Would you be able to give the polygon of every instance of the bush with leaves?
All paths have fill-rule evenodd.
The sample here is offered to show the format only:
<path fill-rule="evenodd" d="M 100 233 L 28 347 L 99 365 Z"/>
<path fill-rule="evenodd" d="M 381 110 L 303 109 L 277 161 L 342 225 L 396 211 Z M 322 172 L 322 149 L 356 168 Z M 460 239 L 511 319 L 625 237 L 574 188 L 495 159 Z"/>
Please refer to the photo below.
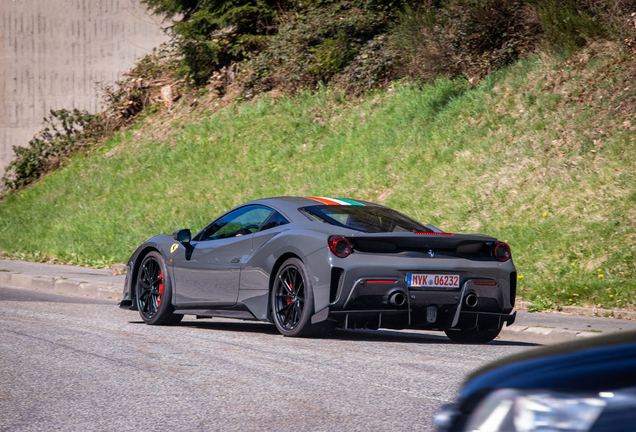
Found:
<path fill-rule="evenodd" d="M 317 6 L 308 7 L 297 13 L 282 14 L 279 18 L 281 23 L 277 34 L 270 37 L 268 48 L 254 56 L 247 62 L 247 67 L 253 71 L 252 80 L 249 84 L 258 90 L 284 87 L 288 92 L 304 88 L 316 89 L 319 83 L 327 83 L 339 76 L 358 56 L 362 55 L 367 44 L 385 31 L 390 15 L 385 5 L 351 1 L 338 2 L 325 2 Z"/>
<path fill-rule="evenodd" d="M 632 14 L 636 12 L 636 0 L 533 0 L 540 15 L 547 46 L 555 51 L 571 52 L 592 40 L 600 38 L 616 39 L 634 48 L 635 23 Z"/>
<path fill-rule="evenodd" d="M 417 6 L 407 6 L 405 10 L 398 14 L 398 19 L 392 26 L 389 36 L 389 42 L 396 52 L 398 59 L 397 69 L 399 75 L 417 79 L 428 80 L 440 75 L 454 76 L 460 72 L 459 61 L 455 52 L 451 38 L 452 32 L 452 24 L 451 20 L 442 16 L 439 8 L 435 8 L 431 1 Z"/>
<path fill-rule="evenodd" d="M 272 23 L 279 10 L 285 10 L 294 6 L 293 2 L 266 0 L 145 0 L 141 1 L 155 14 L 174 20 L 170 29 L 177 47 L 182 58 L 180 72 L 191 78 L 198 85 L 204 85 L 213 73 L 223 67 L 242 60 L 249 54 L 261 50 L 265 45 L 265 37 L 273 31 Z"/>
<path fill-rule="evenodd" d="M 585 45 L 588 40 L 607 35 L 608 29 L 598 15 L 594 15 L 586 5 L 582 2 L 571 0 L 542 0 L 537 2 L 537 7 L 542 24 L 547 47 L 555 51 L 571 52 Z"/>
<path fill-rule="evenodd" d="M 178 71 L 194 80 L 195 85 L 206 85 L 212 75 L 231 68 L 240 70 L 237 77 L 249 94 L 276 88 L 291 92 L 332 82 L 349 92 L 355 93 L 385 84 L 394 78 L 430 79 L 440 75 L 478 77 L 485 75 L 530 53 L 542 40 L 546 48 L 567 52 L 597 37 L 628 38 L 633 30 L 626 14 L 636 7 L 636 0 L 443 0 L 308 0 L 304 1 L 242 0 L 142 0 L 152 11 L 174 20 L 171 28 L 175 45 L 181 58 Z"/>
<path fill-rule="evenodd" d="M 256 91 L 274 87 L 291 77 L 290 88 L 314 87 L 319 82 L 327 82 L 343 70 L 360 51 L 367 41 L 379 34 L 396 11 L 402 7 L 404 0 L 310 0 L 304 1 L 242 0 L 238 1 L 210 0 L 143 0 L 151 11 L 173 21 L 170 31 L 175 45 L 181 58 L 178 72 L 190 78 L 198 86 L 206 85 L 212 76 L 223 69 L 239 63 L 246 63 L 241 68 L 249 71 L 244 81 Z"/>
<path fill-rule="evenodd" d="M 626 42 L 633 46 L 636 33 L 636 23 L 632 14 L 636 13 L 636 0 L 615 0 L 611 1 L 603 0 L 583 0 L 592 15 L 596 16 L 603 24 L 608 34 L 612 37 L 620 41 Z"/>
<path fill-rule="evenodd" d="M 63 109 L 58 111 L 51 110 L 49 118 L 44 118 L 44 128 L 29 143 L 27 147 L 13 146 L 15 157 L 8 166 L 2 180 L 5 188 L 9 190 L 17 190 L 37 180 L 43 175 L 59 166 L 71 154 L 88 146 L 103 134 L 103 125 L 100 116 L 75 109 L 71 111 Z"/>
<path fill-rule="evenodd" d="M 464 74 L 472 77 L 485 75 L 533 51 L 540 31 L 540 24 L 535 9 L 527 2 L 519 0 L 450 0 L 443 2 L 428 0 L 415 5 L 407 6 L 404 11 L 398 14 L 398 20 L 391 28 L 390 43 L 397 50 L 399 58 L 398 73 L 403 76 L 426 80 L 441 75 L 452 77 Z"/>
<path fill-rule="evenodd" d="M 357 54 L 347 66 L 334 80 L 336 86 L 346 91 L 347 93 L 358 94 L 368 91 L 372 89 L 387 86 L 396 77 L 395 68 L 395 62 L 397 57 L 397 53 L 387 42 L 387 38 L 385 34 L 380 34 L 365 43 Z"/>
<path fill-rule="evenodd" d="M 124 79 L 102 89 L 106 110 L 98 115 L 76 109 L 69 111 L 64 109 L 50 112 L 50 116 L 44 119 L 43 129 L 24 147 L 13 146 L 14 158 L 6 168 L 2 181 L 5 190 L 18 190 L 32 183 L 48 172 L 54 170 L 75 153 L 87 150 L 95 146 L 105 137 L 133 121 L 139 112 L 149 105 L 165 102 L 170 103 L 179 97 L 185 82 L 175 76 L 179 60 L 170 46 L 162 46 L 138 61 L 135 67 L 125 75 Z M 167 87 L 170 98 L 167 102 L 161 95 L 161 90 Z"/>
<path fill-rule="evenodd" d="M 187 84 L 185 79 L 181 79 L 177 77 L 180 59 L 173 46 L 164 44 L 139 60 L 133 69 L 124 74 L 124 79 L 116 82 L 114 86 L 108 86 L 101 89 L 106 107 L 104 114 L 104 120 L 110 121 L 112 130 L 116 130 L 129 122 L 147 106 L 162 102 L 171 105 L 173 101 L 179 98 L 182 88 Z M 161 97 L 161 89 L 165 86 L 169 86 L 169 96 Z"/>

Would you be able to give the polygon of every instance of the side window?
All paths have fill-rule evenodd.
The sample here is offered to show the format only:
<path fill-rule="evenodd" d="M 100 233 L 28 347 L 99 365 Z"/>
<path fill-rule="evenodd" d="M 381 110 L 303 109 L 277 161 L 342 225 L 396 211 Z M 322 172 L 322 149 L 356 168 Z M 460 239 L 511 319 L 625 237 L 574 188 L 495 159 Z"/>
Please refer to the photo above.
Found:
<path fill-rule="evenodd" d="M 287 224 L 290 222 L 287 220 L 281 215 L 277 212 L 273 212 L 261 228 L 260 231 L 262 231 L 283 225 Z"/>
<path fill-rule="evenodd" d="M 224 216 L 208 227 L 198 240 L 213 240 L 241 236 L 250 234 L 256 232 L 264 221 L 270 216 L 273 210 L 263 206 L 247 206 L 236 210 Z"/>

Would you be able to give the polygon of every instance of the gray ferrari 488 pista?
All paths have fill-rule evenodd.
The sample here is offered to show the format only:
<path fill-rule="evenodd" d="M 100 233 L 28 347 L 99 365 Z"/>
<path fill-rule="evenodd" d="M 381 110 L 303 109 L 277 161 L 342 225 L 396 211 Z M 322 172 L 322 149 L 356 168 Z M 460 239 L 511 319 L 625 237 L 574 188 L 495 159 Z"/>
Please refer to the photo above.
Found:
<path fill-rule="evenodd" d="M 158 235 L 144 242 L 133 254 L 127 264 L 127 275 L 121 308 L 138 310 L 145 323 L 157 325 L 177 324 L 187 313 L 201 318 L 224 317 L 272 322 L 284 336 L 324 335 L 337 326 L 347 329 L 410 328 L 444 331 L 452 341 L 482 343 L 495 339 L 504 324 L 512 325 L 517 277 L 508 245 L 490 236 L 446 233 L 430 225 L 424 225 L 392 209 L 364 201 L 317 197 L 280 197 L 252 201 L 228 211 L 193 236 L 188 228 L 175 231 L 172 236 Z"/>

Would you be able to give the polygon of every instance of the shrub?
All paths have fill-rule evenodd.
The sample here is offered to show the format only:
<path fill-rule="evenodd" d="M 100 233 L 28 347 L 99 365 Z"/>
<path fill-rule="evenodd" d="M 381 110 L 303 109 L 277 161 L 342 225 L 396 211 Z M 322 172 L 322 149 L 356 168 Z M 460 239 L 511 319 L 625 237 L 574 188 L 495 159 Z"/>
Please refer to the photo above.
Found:
<path fill-rule="evenodd" d="M 24 147 L 13 146 L 14 159 L 6 168 L 1 182 L 6 190 L 18 190 L 32 183 L 48 172 L 63 164 L 66 159 L 75 153 L 89 149 L 99 143 L 101 139 L 133 121 L 137 114 L 147 106 L 161 102 L 171 104 L 173 100 L 179 98 L 185 80 L 175 78 L 178 61 L 170 47 L 162 46 L 138 61 L 135 67 L 125 75 L 125 79 L 116 82 L 114 86 L 102 88 L 106 108 L 103 113 L 93 114 L 75 109 L 71 111 L 66 110 L 50 111 L 50 116 L 44 119 L 43 129 Z M 169 101 L 161 96 L 161 88 L 169 87 Z"/>
<path fill-rule="evenodd" d="M 343 89 L 348 93 L 359 94 L 374 88 L 383 87 L 387 85 L 396 77 L 395 70 L 395 62 L 397 53 L 388 45 L 386 35 L 378 35 L 364 44 L 358 53 L 334 80 L 336 86 Z"/>
<path fill-rule="evenodd" d="M 607 33 L 607 28 L 597 14 L 593 15 L 585 3 L 572 0 L 540 0 L 537 5 L 538 12 L 541 20 L 545 39 L 549 48 L 556 51 L 572 52 L 576 49 L 583 46 L 590 39 L 602 36 Z"/>
<path fill-rule="evenodd" d="M 625 42 L 629 42 L 633 45 L 636 24 L 631 14 L 636 12 L 636 0 L 615 0 L 611 1 L 603 0 L 581 0 L 579 4 L 586 8 L 592 16 L 597 18 L 602 24 L 605 31 L 609 37 Z"/>
<path fill-rule="evenodd" d="M 390 39 L 399 56 L 399 73 L 417 79 L 430 79 L 442 74 L 451 77 L 463 74 L 471 76 L 482 76 L 533 51 L 540 28 L 537 15 L 532 7 L 525 2 L 512 0 L 450 0 L 444 3 L 429 0 L 412 7 L 407 6 L 391 29 Z"/>
<path fill-rule="evenodd" d="M 428 80 L 440 75 L 455 75 L 459 72 L 458 62 L 452 45 L 450 24 L 448 20 L 443 19 L 438 9 L 434 8 L 430 2 L 416 7 L 408 7 L 402 12 L 398 14 L 398 22 L 392 26 L 390 37 L 390 44 L 396 50 L 398 58 L 398 69 L 400 74 L 411 78 Z"/>
<path fill-rule="evenodd" d="M 600 38 L 617 40 L 624 43 L 632 49 L 636 48 L 635 37 L 635 25 L 632 13 L 636 12 L 636 0 L 533 0 L 539 13 L 548 48 L 557 51 L 570 52 L 586 44 L 591 40 Z"/>
<path fill-rule="evenodd" d="M 101 134 L 102 128 L 99 115 L 94 115 L 75 109 L 71 111 L 63 109 L 57 111 L 51 110 L 49 118 L 44 118 L 44 128 L 29 143 L 27 147 L 13 146 L 15 157 L 8 166 L 2 180 L 5 188 L 9 190 L 17 190 L 33 182 L 46 173 L 54 169 L 61 164 L 64 159 L 74 152 L 87 146 L 90 142 Z"/>
<path fill-rule="evenodd" d="M 330 38 L 326 39 L 316 47 L 310 47 L 309 50 L 313 55 L 313 63 L 307 70 L 319 79 L 325 81 L 329 79 L 334 75 L 343 69 L 346 64 L 350 61 L 353 55 L 353 50 L 350 49 L 349 42 L 349 36 L 345 30 L 339 30 L 337 34 Z"/>
<path fill-rule="evenodd" d="M 268 34 L 272 29 L 272 22 L 279 10 L 287 10 L 294 2 L 268 0 L 143 0 L 142 2 L 154 13 L 170 19 L 178 18 L 170 28 L 174 41 L 181 56 L 181 65 L 180 72 L 194 80 L 196 85 L 204 85 L 216 70 L 242 60 L 250 53 L 263 48 L 263 36 Z"/>
<path fill-rule="evenodd" d="M 540 37 L 549 50 L 569 52 L 598 37 L 629 39 L 636 49 L 630 13 L 636 11 L 636 0 L 308 0 L 304 1 L 244 0 L 142 0 L 153 12 L 174 20 L 171 30 L 180 59 L 178 71 L 192 79 L 197 86 L 206 85 L 213 74 L 238 64 L 247 71 L 239 80 L 249 88 L 249 93 L 283 87 L 292 92 L 301 88 L 316 88 L 319 83 L 333 82 L 353 92 L 381 85 L 394 78 L 430 79 L 439 75 L 479 77 L 510 63 L 533 51 Z M 387 40 L 375 39 L 385 34 L 388 27 L 390 31 Z"/>
<path fill-rule="evenodd" d="M 155 103 L 163 102 L 169 105 L 180 96 L 180 90 L 186 84 L 186 80 L 176 78 L 180 60 L 173 46 L 164 45 L 154 49 L 152 53 L 140 59 L 132 69 L 124 75 L 124 79 L 116 82 L 114 86 L 108 86 L 101 89 L 106 107 L 103 120 L 108 122 L 111 129 L 116 130 L 125 125 L 146 107 Z M 161 88 L 165 86 L 170 86 L 170 95 L 168 100 L 161 96 Z"/>
<path fill-rule="evenodd" d="M 253 72 L 249 86 L 261 91 L 277 87 L 284 87 L 288 92 L 304 88 L 316 89 L 319 82 L 326 83 L 337 78 L 362 52 L 370 41 L 385 31 L 389 14 L 384 5 L 364 2 L 342 2 L 321 2 L 320 7 L 311 6 L 299 13 L 280 14 L 277 34 L 269 37 L 268 48 L 251 57 L 247 65 Z"/>

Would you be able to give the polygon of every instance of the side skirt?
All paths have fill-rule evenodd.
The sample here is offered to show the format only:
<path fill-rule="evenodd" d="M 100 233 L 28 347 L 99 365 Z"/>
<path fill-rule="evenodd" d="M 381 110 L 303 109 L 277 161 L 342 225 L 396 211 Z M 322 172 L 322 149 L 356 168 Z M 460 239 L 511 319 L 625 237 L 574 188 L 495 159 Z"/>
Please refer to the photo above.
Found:
<path fill-rule="evenodd" d="M 199 318 L 211 318 L 213 317 L 230 318 L 248 320 L 252 320 L 257 321 L 257 319 L 251 312 L 243 310 L 219 309 L 177 309 L 173 312 L 177 314 L 191 315 L 195 315 Z"/>

